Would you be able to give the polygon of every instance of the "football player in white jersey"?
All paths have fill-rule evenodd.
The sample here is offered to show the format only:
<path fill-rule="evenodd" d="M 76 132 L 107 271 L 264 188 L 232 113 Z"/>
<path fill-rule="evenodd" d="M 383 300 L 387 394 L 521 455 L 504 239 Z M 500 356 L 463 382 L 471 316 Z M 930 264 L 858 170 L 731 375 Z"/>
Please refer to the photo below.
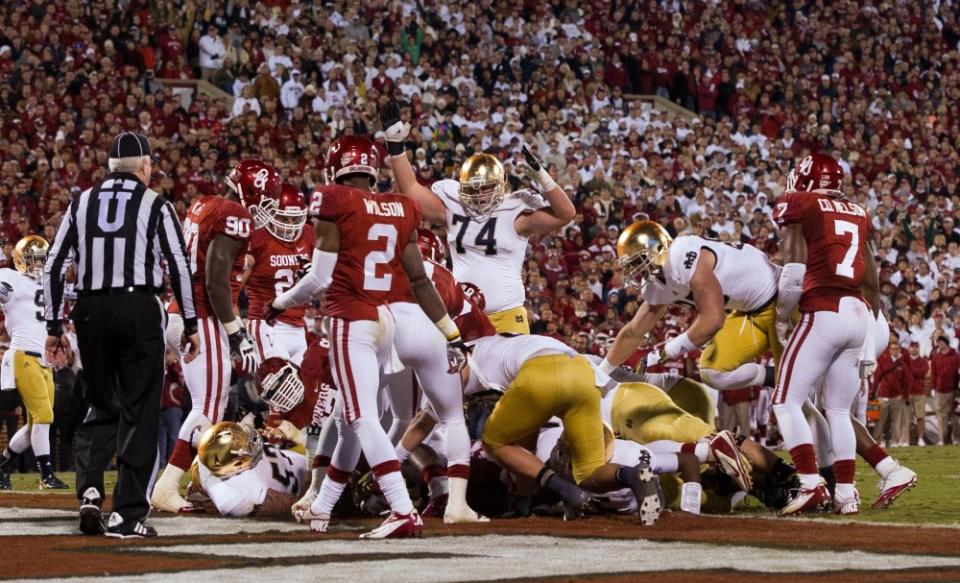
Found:
<path fill-rule="evenodd" d="M 47 241 L 37 235 L 29 235 L 19 240 L 13 251 L 13 259 L 16 269 L 0 268 L 0 304 L 5 315 L 5 325 L 11 338 L 10 347 L 3 359 L 3 389 L 16 387 L 27 410 L 27 423 L 10 438 L 8 446 L 0 457 L 0 490 L 12 490 L 10 476 L 17 457 L 31 447 L 41 474 L 40 488 L 65 489 L 69 487 L 54 475 L 51 463 L 49 433 L 53 420 L 54 386 L 50 365 L 44 358 L 44 345 L 47 335 L 44 317 L 43 291 L 41 278 L 48 247 Z"/>
<path fill-rule="evenodd" d="M 285 514 L 306 486 L 308 470 L 306 456 L 263 443 L 258 433 L 253 429 L 235 422 L 221 422 L 209 428 L 200 439 L 197 457 L 190 472 L 195 489 L 207 495 L 223 516 L 249 516 L 255 514 Z"/>
<path fill-rule="evenodd" d="M 600 369 L 610 372 L 629 357 L 664 315 L 671 304 L 687 304 L 696 307 L 698 315 L 688 329 L 648 355 L 647 366 L 703 348 L 699 364 L 702 378 L 711 387 L 718 390 L 773 384 L 773 369 L 755 363 L 758 357 L 771 350 L 777 361 L 783 351 L 776 333 L 776 301 L 780 268 L 770 262 L 764 253 L 751 245 L 727 243 L 691 235 L 672 238 L 662 226 L 652 221 L 639 221 L 626 228 L 617 241 L 618 258 L 627 283 L 638 288 L 644 301 L 632 320 L 620 330 Z"/>
<path fill-rule="evenodd" d="M 449 179 L 441 180 L 428 187 L 420 184 L 406 155 L 403 143 L 411 127 L 401 120 L 399 105 L 390 101 L 381 112 L 389 159 L 399 190 L 419 203 L 425 221 L 446 226 L 454 276 L 460 281 L 473 282 L 484 292 L 487 301 L 486 312 L 498 332 L 529 334 L 522 269 L 529 236 L 546 234 L 558 230 L 574 218 L 576 211 L 567 193 L 555 182 L 536 157 L 525 146 L 523 151 L 526 161 L 535 174 L 545 199 L 529 191 L 518 191 L 508 196 L 506 170 L 495 156 L 480 153 L 470 156 L 461 166 L 459 181 Z"/>

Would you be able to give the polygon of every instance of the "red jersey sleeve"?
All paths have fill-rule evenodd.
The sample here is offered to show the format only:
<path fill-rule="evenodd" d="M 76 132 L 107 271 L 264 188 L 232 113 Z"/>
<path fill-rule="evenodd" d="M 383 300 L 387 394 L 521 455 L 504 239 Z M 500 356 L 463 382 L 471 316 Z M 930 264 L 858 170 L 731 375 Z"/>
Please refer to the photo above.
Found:
<path fill-rule="evenodd" d="M 313 217 L 326 221 L 335 221 L 342 213 L 345 206 L 344 202 L 344 197 L 350 195 L 346 190 L 338 185 L 323 185 L 317 187 L 311 196 L 308 214 Z"/>
<path fill-rule="evenodd" d="M 792 224 L 802 223 L 806 205 L 812 197 L 804 196 L 804 194 L 795 192 L 782 195 L 777 200 L 776 207 L 774 213 L 774 219 L 778 226 L 782 228 L 787 225 Z"/>
<path fill-rule="evenodd" d="M 211 235 L 222 234 L 235 240 L 249 242 L 252 231 L 252 218 L 248 210 L 241 205 L 234 201 L 224 199 L 215 211 L 215 219 L 210 231 Z"/>

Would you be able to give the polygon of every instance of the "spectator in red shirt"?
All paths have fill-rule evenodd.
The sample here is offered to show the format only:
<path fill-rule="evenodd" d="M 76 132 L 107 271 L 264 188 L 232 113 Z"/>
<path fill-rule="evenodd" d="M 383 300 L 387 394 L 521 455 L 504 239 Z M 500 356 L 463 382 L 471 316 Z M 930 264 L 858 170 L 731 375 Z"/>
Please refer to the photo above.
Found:
<path fill-rule="evenodd" d="M 911 425 L 917 425 L 917 446 L 924 446 L 923 438 L 926 403 L 929 391 L 927 383 L 930 376 L 930 360 L 921 355 L 919 342 L 911 341 L 909 348 L 910 360 L 911 382 L 908 389 L 909 399 L 909 404 L 901 420 L 902 424 L 901 434 L 909 441 L 910 437 Z"/>
<path fill-rule="evenodd" d="M 960 375 L 960 353 L 950 347 L 947 336 L 939 336 L 936 341 L 936 349 L 931 358 L 931 371 L 932 383 L 935 396 L 935 406 L 941 432 L 938 444 L 942 445 L 950 439 L 954 444 L 959 443 L 954 412 L 954 401 Z"/>
<path fill-rule="evenodd" d="M 901 346 L 894 340 L 890 342 L 888 348 L 878 360 L 877 368 L 874 374 L 874 384 L 876 393 L 880 400 L 880 418 L 874 429 L 874 437 L 878 442 L 882 441 L 889 422 L 890 433 L 887 447 L 898 447 L 906 444 L 907 440 L 902 434 L 902 418 L 912 377 L 908 357 L 902 354 Z"/>

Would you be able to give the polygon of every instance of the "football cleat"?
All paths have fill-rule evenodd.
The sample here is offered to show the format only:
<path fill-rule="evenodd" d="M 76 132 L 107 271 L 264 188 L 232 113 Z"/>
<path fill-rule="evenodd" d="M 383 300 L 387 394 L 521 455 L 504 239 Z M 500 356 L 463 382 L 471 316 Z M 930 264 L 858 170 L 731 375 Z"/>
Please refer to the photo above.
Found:
<path fill-rule="evenodd" d="M 139 538 L 152 538 L 157 537 L 157 532 L 153 527 L 144 525 L 140 520 L 124 520 L 122 516 L 115 512 L 110 514 L 105 534 L 107 537 L 124 539 Z"/>
<path fill-rule="evenodd" d="M 570 521 L 582 519 L 589 508 L 593 499 L 592 495 L 586 491 L 578 488 L 577 494 L 578 498 L 574 500 L 561 499 L 563 510 L 563 517 L 564 521 Z"/>
<path fill-rule="evenodd" d="M 446 512 L 448 500 L 448 494 L 442 494 L 429 499 L 427 503 L 421 511 L 421 517 L 434 517 L 439 518 L 444 516 Z"/>
<path fill-rule="evenodd" d="M 400 514 L 392 512 L 381 525 L 369 532 L 360 535 L 359 539 L 370 540 L 397 538 L 401 538 L 420 537 L 422 533 L 423 522 L 419 514 L 415 510 L 408 514 Z"/>
<path fill-rule="evenodd" d="M 153 509 L 165 512 L 185 514 L 203 512 L 203 508 L 192 504 L 186 500 L 175 490 L 159 489 L 155 489 L 150 500 Z"/>
<path fill-rule="evenodd" d="M 632 467 L 632 471 L 625 472 L 628 484 L 635 496 L 638 506 L 638 513 L 641 524 L 645 526 L 651 526 L 656 523 L 665 505 L 665 499 L 661 488 L 659 479 L 650 467 L 650 459 L 647 454 L 637 466 Z"/>
<path fill-rule="evenodd" d="M 470 508 L 465 504 L 447 505 L 443 515 L 443 522 L 446 524 L 468 523 L 489 522 L 489 518 L 481 515 Z"/>
<path fill-rule="evenodd" d="M 841 515 L 848 516 L 854 515 L 859 513 L 860 495 L 855 489 L 852 497 L 843 499 L 835 496 L 833 500 L 833 511 Z"/>
<path fill-rule="evenodd" d="M 741 490 L 749 492 L 752 488 L 751 465 L 747 459 L 740 451 L 732 434 L 725 430 L 718 433 L 708 441 L 708 445 L 715 458 L 720 469 L 736 483 Z"/>
<path fill-rule="evenodd" d="M 328 514 L 314 513 L 310 507 L 307 507 L 305 511 L 295 514 L 295 518 L 300 522 L 307 522 L 312 532 L 317 533 L 326 533 L 328 529 L 330 520 L 330 515 Z"/>
<path fill-rule="evenodd" d="M 102 510 L 103 500 L 98 490 L 93 487 L 89 487 L 83 494 L 79 511 L 79 529 L 83 534 L 92 536 L 105 534 L 105 527 L 103 523 Z"/>
<path fill-rule="evenodd" d="M 899 496 L 916 485 L 918 479 L 916 473 L 902 465 L 898 465 L 898 467 L 885 478 L 879 479 L 878 486 L 879 496 L 871 506 L 875 509 L 889 507 Z"/>
<path fill-rule="evenodd" d="M 51 473 L 49 476 L 41 478 L 39 482 L 39 489 L 55 489 L 59 490 L 64 489 L 70 489 L 70 486 L 63 482 Z"/>
<path fill-rule="evenodd" d="M 294 518 L 298 522 L 302 522 L 302 518 L 305 513 L 308 512 L 316 498 L 317 492 L 312 489 L 308 489 L 302 497 L 291 506 L 291 512 Z"/>
<path fill-rule="evenodd" d="M 821 509 L 832 502 L 831 497 L 827 489 L 825 480 L 821 478 L 820 482 L 813 488 L 801 488 L 795 492 L 788 503 L 780 512 L 781 515 L 792 515 Z"/>

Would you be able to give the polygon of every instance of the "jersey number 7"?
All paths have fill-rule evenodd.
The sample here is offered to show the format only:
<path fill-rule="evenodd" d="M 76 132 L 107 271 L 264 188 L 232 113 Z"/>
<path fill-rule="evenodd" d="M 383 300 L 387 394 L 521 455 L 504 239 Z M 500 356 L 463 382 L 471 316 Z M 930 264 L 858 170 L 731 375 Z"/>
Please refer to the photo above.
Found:
<path fill-rule="evenodd" d="M 855 274 L 853 264 L 859 252 L 859 230 L 856 224 L 844 220 L 834 219 L 835 234 L 839 236 L 846 234 L 851 235 L 851 242 L 843 259 L 835 268 L 835 273 L 840 276 L 849 278 L 853 278 Z"/>

